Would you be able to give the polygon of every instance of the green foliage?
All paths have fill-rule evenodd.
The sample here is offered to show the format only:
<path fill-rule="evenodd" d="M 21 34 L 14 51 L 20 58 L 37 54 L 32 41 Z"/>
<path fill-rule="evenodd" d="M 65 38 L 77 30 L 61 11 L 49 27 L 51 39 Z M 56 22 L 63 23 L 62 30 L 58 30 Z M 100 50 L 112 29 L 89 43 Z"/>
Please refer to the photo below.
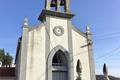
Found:
<path fill-rule="evenodd" d="M 6 55 L 4 49 L 0 49 L 0 61 L 2 62 L 2 66 L 10 66 L 12 62 L 13 58 L 8 52 Z"/>
<path fill-rule="evenodd" d="M 0 49 L 0 61 L 3 62 L 4 62 L 5 54 L 5 53 L 4 49 Z"/>
<path fill-rule="evenodd" d="M 6 65 L 9 65 L 9 67 L 12 63 L 13 57 L 8 54 L 10 53 L 7 53 L 5 59 Z"/>

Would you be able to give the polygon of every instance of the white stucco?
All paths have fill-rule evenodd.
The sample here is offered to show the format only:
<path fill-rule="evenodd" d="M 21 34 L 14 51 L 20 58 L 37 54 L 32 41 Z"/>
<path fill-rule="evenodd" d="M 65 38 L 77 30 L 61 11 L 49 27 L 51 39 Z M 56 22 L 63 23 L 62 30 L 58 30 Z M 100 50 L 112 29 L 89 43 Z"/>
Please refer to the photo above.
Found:
<path fill-rule="evenodd" d="M 85 80 L 90 80 L 90 73 L 89 62 L 88 49 L 87 42 L 86 38 L 82 36 L 73 30 L 72 31 L 72 36 L 73 40 L 72 38 L 73 42 L 73 55 L 74 63 L 73 61 L 74 65 L 74 80 L 75 80 L 77 75 L 76 70 L 76 68 L 77 60 L 80 59 L 82 67 L 82 79 Z"/>
<path fill-rule="evenodd" d="M 26 80 L 45 80 L 45 68 L 46 64 L 45 59 L 45 26 L 39 26 L 39 27 L 35 29 L 30 31 L 29 34 L 28 50 L 27 61 L 27 73 L 26 73 L 27 75 Z"/>
<path fill-rule="evenodd" d="M 68 31 L 67 20 L 62 18 L 58 18 L 52 17 L 50 19 L 50 51 L 55 47 L 58 45 L 59 45 L 63 46 L 67 51 L 68 49 Z M 64 30 L 64 34 L 61 36 L 57 36 L 53 33 L 53 29 L 57 26 L 61 26 Z"/>

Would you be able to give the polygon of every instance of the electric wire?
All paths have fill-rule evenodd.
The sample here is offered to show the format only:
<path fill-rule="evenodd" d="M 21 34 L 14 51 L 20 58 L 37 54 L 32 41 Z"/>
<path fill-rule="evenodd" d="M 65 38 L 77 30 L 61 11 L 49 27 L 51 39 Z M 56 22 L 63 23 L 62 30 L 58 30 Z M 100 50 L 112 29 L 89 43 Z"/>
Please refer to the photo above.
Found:
<path fill-rule="evenodd" d="M 108 53 L 113 54 L 111 53 L 119 49 L 120 47 L 117 48 L 111 51 L 100 57 L 98 59 L 102 58 L 108 55 L 110 54 Z M 80 55 L 79 53 L 78 55 Z M 49 34 L 48 33 L 48 35 L 49 35 Z M 76 54 L 76 56 L 77 56 L 77 55 Z"/>
<path fill-rule="evenodd" d="M 120 32 L 112 32 L 112 33 L 100 34 L 93 34 L 94 37 L 105 37 L 103 36 L 107 37 L 105 36 L 117 35 L 115 34 L 120 35 Z"/>
<path fill-rule="evenodd" d="M 115 39 L 119 39 L 120 37 L 120 35 L 116 36 L 111 36 L 99 38 L 93 37 L 95 41 L 96 40 L 108 40 Z"/>
<path fill-rule="evenodd" d="M 120 38 L 120 32 L 115 32 L 117 33 L 113 32 L 115 33 L 102 34 L 94 34 L 92 35 L 94 39 L 95 40 L 105 40 L 117 38 Z"/>
<path fill-rule="evenodd" d="M 98 61 L 104 58 L 105 60 L 106 58 L 106 57 L 111 55 L 116 54 L 114 53 L 120 50 L 120 46 L 116 47 L 118 48 L 115 48 L 112 50 L 99 57 L 95 59 L 97 60 L 95 61 Z"/>

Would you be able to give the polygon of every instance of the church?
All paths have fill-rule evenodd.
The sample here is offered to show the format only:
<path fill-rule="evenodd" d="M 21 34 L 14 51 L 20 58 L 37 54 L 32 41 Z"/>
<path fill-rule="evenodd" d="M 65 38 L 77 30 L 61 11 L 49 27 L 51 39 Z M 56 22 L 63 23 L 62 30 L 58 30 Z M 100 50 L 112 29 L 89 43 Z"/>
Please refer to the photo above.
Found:
<path fill-rule="evenodd" d="M 42 11 L 38 19 L 41 22 L 37 25 L 32 27 L 30 27 L 27 18 L 24 19 L 24 22 L 22 26 L 22 34 L 18 41 L 18 43 L 16 53 L 16 57 L 15 62 L 16 66 L 14 74 L 15 74 L 13 79 L 13 77 L 4 79 L 0 79 L 1 80 L 96 80 L 95 73 L 94 61 L 92 49 L 92 34 L 91 34 L 89 26 L 86 27 L 86 32 L 83 32 L 78 29 L 73 25 L 72 25 L 71 21 L 74 16 L 75 15 L 71 13 L 70 8 L 70 0 L 45 0 L 45 7 Z"/>

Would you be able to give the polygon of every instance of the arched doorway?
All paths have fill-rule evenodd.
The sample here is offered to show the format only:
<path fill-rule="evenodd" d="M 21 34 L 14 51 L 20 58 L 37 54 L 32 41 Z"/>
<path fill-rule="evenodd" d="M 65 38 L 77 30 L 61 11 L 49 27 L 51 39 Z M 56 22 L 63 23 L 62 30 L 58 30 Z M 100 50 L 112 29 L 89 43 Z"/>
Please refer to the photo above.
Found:
<path fill-rule="evenodd" d="M 59 50 L 58 50 L 53 57 L 52 62 L 52 80 L 68 80 L 68 61 L 63 51 Z"/>
<path fill-rule="evenodd" d="M 46 76 L 47 79 L 46 80 L 60 80 L 60 79 L 63 80 L 65 79 L 65 80 L 73 80 L 74 79 L 74 75 L 73 72 L 74 72 L 74 67 L 73 67 L 73 57 L 72 57 L 72 53 L 69 53 L 69 51 L 68 51 L 63 47 L 61 45 L 56 46 L 55 48 L 52 49 L 49 54 L 47 58 L 47 67 L 46 68 L 47 75 Z M 59 62 L 59 61 L 56 61 L 56 58 L 55 58 L 57 54 L 58 56 L 61 56 L 61 57 L 59 57 L 59 59 L 63 59 L 60 64 L 59 63 L 57 64 L 57 62 Z M 57 75 L 57 73 L 60 73 L 61 75 L 66 76 L 66 79 L 65 79 L 65 77 L 62 77 L 60 78 L 60 76 L 58 78 L 57 77 L 55 77 Z M 62 64 L 66 63 L 67 64 L 62 66 Z M 61 78 L 64 78 L 64 79 L 61 79 Z M 55 61 L 52 61 L 55 60 Z M 64 63 L 63 62 L 64 61 Z M 58 59 L 57 59 L 58 60 Z M 59 64 L 59 65 L 58 65 Z M 56 65 L 56 66 L 55 65 Z M 61 66 L 60 66 L 61 65 Z M 63 74 L 64 74 L 64 75 Z M 57 78 L 57 79 L 56 78 Z M 59 78 L 59 79 L 58 79 Z"/>

